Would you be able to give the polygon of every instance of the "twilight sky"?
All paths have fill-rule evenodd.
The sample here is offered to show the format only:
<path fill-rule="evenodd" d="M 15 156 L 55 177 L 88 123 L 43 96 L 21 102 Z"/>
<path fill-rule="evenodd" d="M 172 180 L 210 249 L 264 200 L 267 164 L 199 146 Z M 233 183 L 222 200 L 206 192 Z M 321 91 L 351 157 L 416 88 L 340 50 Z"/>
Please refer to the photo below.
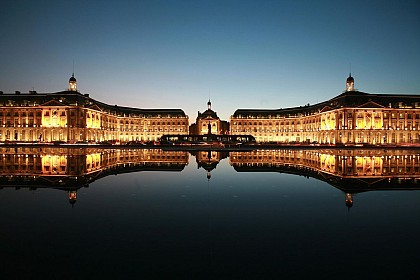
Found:
<path fill-rule="evenodd" d="M 142 108 L 181 108 L 190 116 L 190 122 L 194 122 L 198 111 L 204 111 L 209 97 L 218 116 L 227 121 L 237 108 L 281 108 L 318 103 L 342 93 L 351 66 L 356 88 L 369 93 L 420 93 L 420 1 L 371 1 L 367 0 L 343 1 L 245 1 L 156 1 L 63 1 L 55 0 L 35 1 L 3 0 L 0 12 L 0 90 L 7 92 L 36 90 L 40 92 L 54 92 L 66 89 L 74 59 L 79 91 L 105 103 Z"/>

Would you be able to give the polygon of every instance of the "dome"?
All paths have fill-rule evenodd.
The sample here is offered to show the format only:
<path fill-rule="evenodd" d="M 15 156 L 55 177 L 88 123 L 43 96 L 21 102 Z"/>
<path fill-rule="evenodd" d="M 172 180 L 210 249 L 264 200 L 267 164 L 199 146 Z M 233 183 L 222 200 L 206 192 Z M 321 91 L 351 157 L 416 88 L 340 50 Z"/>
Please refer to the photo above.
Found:
<path fill-rule="evenodd" d="M 77 192 L 75 191 L 69 191 L 68 194 L 69 202 L 72 206 L 73 208 L 75 203 L 76 203 L 77 197 Z"/>
<path fill-rule="evenodd" d="M 217 113 L 210 109 L 207 110 L 201 114 L 200 114 L 199 118 L 202 119 L 210 118 L 215 119 L 219 119 L 217 115 Z"/>
<path fill-rule="evenodd" d="M 354 87 L 354 79 L 351 75 L 351 74 L 350 72 L 349 76 L 346 81 L 346 90 L 347 92 L 351 92 L 355 90 Z"/>
<path fill-rule="evenodd" d="M 74 78 L 74 73 L 73 73 L 69 80 L 69 84 L 68 89 L 70 91 L 77 91 L 77 84 L 75 76 Z"/>

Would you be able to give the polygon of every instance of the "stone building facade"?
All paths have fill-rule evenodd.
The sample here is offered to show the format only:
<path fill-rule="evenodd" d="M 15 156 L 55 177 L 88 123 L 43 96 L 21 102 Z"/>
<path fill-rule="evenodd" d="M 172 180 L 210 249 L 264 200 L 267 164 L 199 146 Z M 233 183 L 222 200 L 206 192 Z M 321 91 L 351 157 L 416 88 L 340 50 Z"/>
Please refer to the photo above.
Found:
<path fill-rule="evenodd" d="M 67 91 L 52 93 L 39 93 L 32 91 L 25 93 L 16 92 L 12 94 L 5 94 L 0 91 L 0 141 L 31 142 L 50 142 L 59 141 L 74 143 L 79 141 L 86 142 L 95 142 L 110 141 L 123 143 L 130 141 L 156 141 L 164 134 L 188 134 L 189 120 L 182 109 L 139 109 L 106 104 L 90 98 L 88 94 L 82 94 L 77 91 L 77 84 L 73 74 L 69 81 L 69 87 Z"/>
<path fill-rule="evenodd" d="M 192 124 L 190 127 L 190 134 L 198 135 L 215 134 L 220 135 L 229 134 L 229 123 L 226 121 L 220 120 L 216 112 L 212 110 L 211 105 L 212 107 L 210 99 L 207 104 L 207 110 L 202 113 L 199 111 L 196 119 L 196 123 Z"/>
<path fill-rule="evenodd" d="M 299 143 L 342 144 L 370 144 L 374 145 L 383 144 L 411 144 L 420 142 L 420 95 L 412 95 L 370 94 L 354 90 L 354 79 L 350 75 L 346 82 L 346 91 L 330 100 L 316 104 L 284 109 L 270 110 L 257 109 L 253 110 L 245 109 L 237 109 L 230 119 L 230 133 L 239 135 L 252 134 L 258 142 Z"/>

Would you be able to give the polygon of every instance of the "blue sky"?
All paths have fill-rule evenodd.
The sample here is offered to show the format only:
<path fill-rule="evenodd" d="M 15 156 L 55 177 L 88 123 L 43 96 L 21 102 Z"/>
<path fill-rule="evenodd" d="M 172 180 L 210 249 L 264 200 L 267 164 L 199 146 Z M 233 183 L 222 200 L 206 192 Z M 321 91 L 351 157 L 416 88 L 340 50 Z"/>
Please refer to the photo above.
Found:
<path fill-rule="evenodd" d="M 190 122 L 194 122 L 198 111 L 204 111 L 210 96 L 214 110 L 226 121 L 237 108 L 283 108 L 318 103 L 342 93 L 351 66 L 356 88 L 369 93 L 397 93 L 420 94 L 420 1 L 173 1 L 11 1 L 5 0 L 0 11 L 0 90 L 7 92 L 21 91 L 26 93 L 33 88 L 39 92 L 54 92 L 66 89 L 74 59 L 78 89 L 96 99 L 111 104 L 143 108 L 181 108 L 190 116 Z"/>

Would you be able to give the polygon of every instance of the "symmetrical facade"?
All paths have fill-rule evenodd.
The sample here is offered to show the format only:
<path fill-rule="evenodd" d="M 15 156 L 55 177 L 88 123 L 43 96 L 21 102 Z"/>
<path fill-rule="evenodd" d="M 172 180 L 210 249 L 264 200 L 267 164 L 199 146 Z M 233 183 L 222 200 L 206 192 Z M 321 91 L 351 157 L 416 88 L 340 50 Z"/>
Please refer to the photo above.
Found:
<path fill-rule="evenodd" d="M 238 109 L 231 117 L 230 122 L 231 134 L 252 134 L 258 142 L 276 142 L 285 143 L 296 142 L 328 144 L 371 144 L 375 145 L 384 144 L 407 144 L 420 143 L 420 95 L 404 95 L 370 94 L 354 90 L 354 79 L 350 75 L 346 82 L 346 92 L 330 100 L 317 104 L 285 109 L 271 110 L 257 110 Z"/>
<path fill-rule="evenodd" d="M 63 92 L 41 94 L 34 91 L 24 94 L 17 92 L 10 94 L 0 93 L 0 142 L 53 142 L 57 141 L 70 143 L 83 142 L 99 142 L 110 141 L 114 143 L 123 143 L 133 141 L 158 141 L 162 135 L 185 135 L 189 134 L 200 135 L 212 134 L 253 135 L 258 142 L 277 143 L 313 143 L 339 145 L 367 144 L 372 145 L 403 145 L 420 144 L 420 95 L 370 94 L 358 91 L 354 87 L 354 79 L 351 75 L 347 78 L 345 92 L 327 101 L 316 104 L 284 109 L 267 110 L 263 109 L 237 109 L 230 119 L 230 123 L 220 120 L 216 112 L 212 110 L 210 99 L 207 104 L 208 108 L 202 113 L 198 112 L 196 123 L 189 126 L 188 116 L 180 109 L 139 109 L 105 104 L 77 91 L 77 82 L 73 74 L 69 80 L 68 90 Z"/>
<path fill-rule="evenodd" d="M 18 91 L 14 94 L 0 94 L 0 141 L 36 142 L 35 141 L 47 142 L 62 141 L 72 143 L 80 141 L 85 142 L 94 142 L 111 141 L 115 142 L 142 141 L 156 141 L 164 134 L 174 133 L 179 134 L 188 134 L 188 116 L 180 109 L 139 109 L 106 104 L 90 98 L 88 94 L 82 94 L 77 91 L 76 79 L 73 74 L 69 81 L 68 91 L 53 93 L 41 94 L 31 90 L 28 94 L 22 94 Z"/>

